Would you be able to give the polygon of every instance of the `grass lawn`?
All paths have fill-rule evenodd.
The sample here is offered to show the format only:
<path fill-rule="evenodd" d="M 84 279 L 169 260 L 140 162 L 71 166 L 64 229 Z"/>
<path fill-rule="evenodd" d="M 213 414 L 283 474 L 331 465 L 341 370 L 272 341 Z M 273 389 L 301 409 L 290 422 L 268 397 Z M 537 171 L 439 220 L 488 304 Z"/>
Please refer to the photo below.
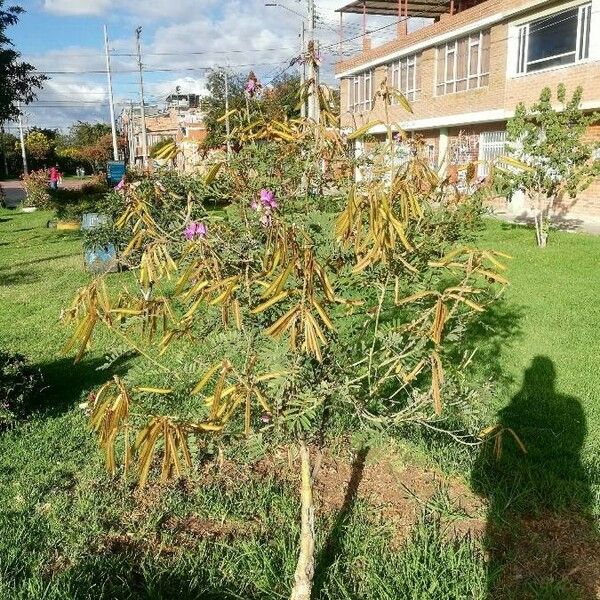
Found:
<path fill-rule="evenodd" d="M 600 445 L 600 309 L 598 305 L 600 237 L 555 233 L 547 250 L 537 250 L 531 230 L 489 221 L 480 242 L 513 255 L 508 274 L 511 284 L 503 301 L 474 335 L 488 363 L 478 370 L 478 378 L 494 378 L 493 401 L 499 423 L 516 431 L 529 450 L 524 457 L 506 432 L 501 460 L 491 462 L 486 454 L 445 447 L 444 453 L 460 455 L 454 479 L 444 479 L 423 448 L 403 442 L 372 451 L 366 463 L 343 449 L 339 460 L 331 457 L 317 487 L 321 495 L 315 599 L 482 599 L 493 598 L 578 599 L 592 597 L 600 569 L 594 570 L 600 549 L 587 516 L 600 513 L 598 473 Z M 67 335 L 58 322 L 59 313 L 89 276 L 83 271 L 80 235 L 44 228 L 49 215 L 2 210 L 0 216 L 0 346 L 24 353 L 43 370 L 47 385 L 40 414 L 22 426 L 0 433 L 0 598 L 30 599 L 117 598 L 287 598 L 295 564 L 298 507 L 293 478 L 260 474 L 250 453 L 217 477 L 207 466 L 190 479 L 163 489 L 153 485 L 141 492 L 104 474 L 101 455 L 77 405 L 88 391 L 111 375 L 98 369 L 105 360 L 95 351 L 78 367 L 59 353 Z M 482 541 L 447 535 L 448 523 L 466 524 L 468 531 L 485 531 Z M 355 477 L 359 494 L 346 493 Z M 482 547 L 486 545 L 491 560 L 486 564 Z M 276 467 L 284 473 L 285 456 Z M 411 497 L 402 485 L 416 491 Z"/>

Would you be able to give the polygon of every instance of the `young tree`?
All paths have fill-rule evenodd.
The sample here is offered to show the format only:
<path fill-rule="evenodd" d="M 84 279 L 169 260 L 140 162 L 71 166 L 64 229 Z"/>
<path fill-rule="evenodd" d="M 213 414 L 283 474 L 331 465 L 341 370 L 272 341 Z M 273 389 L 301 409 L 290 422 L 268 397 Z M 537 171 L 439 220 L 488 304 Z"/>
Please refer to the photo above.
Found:
<path fill-rule="evenodd" d="M 571 99 L 567 99 L 566 88 L 561 83 L 557 90 L 557 98 L 561 105 L 558 109 L 553 106 L 551 89 L 544 88 L 538 101 L 529 109 L 521 102 L 517 107 L 515 115 L 508 123 L 509 154 L 523 165 L 501 170 L 499 181 L 509 193 L 520 190 L 527 194 L 534 214 L 537 242 L 540 247 L 546 247 L 556 202 L 567 195 L 574 199 L 578 193 L 586 189 L 600 172 L 600 162 L 594 158 L 597 145 L 585 141 L 585 135 L 590 125 L 599 121 L 599 114 L 585 114 L 581 107 L 583 91 L 580 86 L 576 89 Z"/>
<path fill-rule="evenodd" d="M 102 276 L 80 291 L 63 318 L 76 325 L 66 350 L 77 349 L 77 360 L 89 349 L 96 327 L 103 327 L 142 356 L 145 365 L 136 373 L 110 379 L 89 401 L 90 424 L 98 434 L 111 474 L 123 463 L 125 475 L 135 468 L 142 487 L 157 470 L 165 482 L 192 467 L 193 448 L 208 456 L 209 448 L 217 448 L 219 456 L 242 440 L 260 439 L 274 451 L 283 445 L 299 457 L 301 515 L 298 558 L 290 599 L 309 600 L 315 568 L 315 505 L 313 499 L 313 469 L 327 422 L 344 420 L 344 428 L 393 427 L 411 422 L 440 429 L 442 407 L 457 416 L 467 403 L 458 393 L 444 405 L 443 396 L 460 377 L 466 325 L 493 302 L 504 282 L 499 254 L 469 247 L 460 235 L 456 196 L 439 212 L 432 206 L 448 196 L 446 186 L 419 156 L 418 147 L 403 166 L 392 167 L 387 159 L 396 146 L 390 125 L 386 144 L 370 158 L 369 174 L 354 182 L 354 150 L 337 133 L 311 121 L 276 122 L 265 118 L 241 123 L 234 133 L 242 148 L 227 164 L 214 166 L 197 188 L 225 184 L 232 206 L 218 217 L 194 201 L 196 193 L 176 194 L 169 184 L 174 175 L 158 174 L 127 182 L 120 192 L 122 213 L 115 223 L 130 240 L 121 254 L 131 268 L 131 283 L 118 294 L 108 291 L 112 281 Z M 312 192 L 326 183 L 337 192 L 325 199 Z M 349 169 L 324 170 L 322 164 L 334 162 L 348 163 Z"/>
<path fill-rule="evenodd" d="M 27 104 L 36 98 L 36 90 L 40 89 L 47 77 L 36 72 L 35 67 L 28 63 L 20 61 L 20 53 L 14 49 L 11 41 L 6 34 L 7 27 L 14 25 L 18 22 L 18 18 L 24 11 L 20 6 L 10 6 L 3 11 L 4 0 L 0 0 L 0 122 L 13 119 L 19 114 L 18 103 Z"/>

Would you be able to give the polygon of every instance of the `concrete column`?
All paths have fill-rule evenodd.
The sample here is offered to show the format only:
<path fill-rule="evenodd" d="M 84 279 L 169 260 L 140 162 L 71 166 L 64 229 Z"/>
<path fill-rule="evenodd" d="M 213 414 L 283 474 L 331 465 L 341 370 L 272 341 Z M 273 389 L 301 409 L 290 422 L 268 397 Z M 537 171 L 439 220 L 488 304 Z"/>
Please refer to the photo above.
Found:
<path fill-rule="evenodd" d="M 439 174 L 442 178 L 446 175 L 449 163 L 449 141 L 448 128 L 444 127 L 439 130 L 438 159 L 438 170 Z"/>

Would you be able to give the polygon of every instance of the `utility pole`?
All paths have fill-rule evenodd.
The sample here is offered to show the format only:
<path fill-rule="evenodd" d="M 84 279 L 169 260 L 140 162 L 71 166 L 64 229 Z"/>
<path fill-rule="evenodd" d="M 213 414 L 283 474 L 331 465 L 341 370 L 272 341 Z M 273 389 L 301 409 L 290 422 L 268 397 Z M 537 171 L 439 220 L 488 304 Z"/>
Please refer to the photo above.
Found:
<path fill-rule="evenodd" d="M 143 164 L 146 168 L 148 164 L 148 145 L 146 125 L 145 112 L 144 86 L 143 81 L 143 67 L 141 57 L 141 52 L 140 35 L 143 28 L 139 27 L 135 30 L 136 36 L 137 53 L 139 72 L 140 87 L 141 107 L 141 117 L 142 139 Z"/>
<path fill-rule="evenodd" d="M 229 102 L 229 91 L 228 74 L 227 70 L 224 70 L 225 99 L 225 110 L 226 116 L 225 120 L 227 141 L 226 139 L 227 149 L 227 157 L 228 161 L 230 160 L 232 151 L 231 145 L 230 132 Z"/>
<path fill-rule="evenodd" d="M 308 100 L 308 117 L 318 123 L 320 119 L 319 93 L 319 66 L 315 63 L 318 56 L 318 42 L 315 38 L 315 27 L 316 23 L 315 14 L 315 0 L 308 0 L 308 17 L 309 39 L 308 43 L 309 65 L 309 79 L 311 82 L 311 87 Z"/>
<path fill-rule="evenodd" d="M 136 151 L 135 137 L 134 116 L 133 103 L 134 102 L 130 101 L 129 113 L 128 126 L 128 133 L 129 155 L 129 160 L 131 167 L 135 166 L 135 149 Z"/>
<path fill-rule="evenodd" d="M 306 64 L 305 60 L 306 54 L 305 27 L 304 21 L 301 22 L 300 39 L 301 52 L 300 69 L 301 88 L 303 91 L 303 95 L 305 92 L 304 88 L 306 81 Z M 306 100 L 303 100 L 301 107 L 301 117 L 304 118 L 306 117 Z"/>
<path fill-rule="evenodd" d="M 20 138 L 21 150 L 22 154 L 23 166 L 24 175 L 28 175 L 28 169 L 26 152 L 22 115 L 20 102 L 18 106 L 19 114 L 18 119 Z"/>
<path fill-rule="evenodd" d="M 111 67 L 109 47 L 109 42 L 107 26 L 104 24 L 104 31 L 105 49 L 108 86 L 108 95 L 112 133 L 113 151 L 113 157 L 115 161 L 119 161 L 119 156 L 115 118 L 114 101 L 112 83 Z"/>

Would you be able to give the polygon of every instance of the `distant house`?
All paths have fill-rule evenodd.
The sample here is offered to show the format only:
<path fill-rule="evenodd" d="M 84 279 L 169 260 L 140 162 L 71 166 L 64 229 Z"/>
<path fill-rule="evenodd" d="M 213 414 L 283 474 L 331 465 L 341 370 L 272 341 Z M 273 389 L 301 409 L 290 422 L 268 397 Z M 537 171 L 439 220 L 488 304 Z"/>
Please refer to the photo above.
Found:
<path fill-rule="evenodd" d="M 145 106 L 147 143 L 148 151 L 157 143 L 169 139 L 185 145 L 185 154 L 192 154 L 194 149 L 206 139 L 207 133 L 201 108 L 200 96 L 196 94 L 185 94 L 177 93 L 169 95 L 166 99 L 164 107 L 152 106 Z M 123 133 L 128 138 L 129 158 L 130 164 L 143 165 L 143 139 L 141 115 L 141 106 L 133 105 L 123 111 L 121 118 L 121 122 Z"/>
<path fill-rule="evenodd" d="M 451 163 L 480 160 L 480 174 L 486 175 L 486 163 L 505 152 L 506 124 L 520 101 L 530 104 L 537 100 L 543 87 L 549 86 L 554 89 L 563 82 L 571 93 L 580 84 L 584 89 L 584 108 L 592 111 L 600 108 L 600 0 L 355 0 L 339 9 L 342 20 L 347 13 L 361 14 L 363 22 L 362 51 L 339 62 L 335 68 L 341 89 L 342 127 L 356 127 L 377 119 L 384 122 L 386 118 L 382 105 L 373 107 L 373 97 L 384 78 L 403 93 L 412 105 L 413 113 L 407 113 L 399 104 L 391 107 L 389 120 L 404 130 L 423 137 L 431 165 L 446 173 Z M 398 24 L 396 39 L 374 47 L 367 28 L 369 15 L 393 17 Z M 594 184 L 578 198 L 571 212 L 600 218 L 600 184 Z M 418 16 L 425 25 L 411 32 L 408 21 Z M 589 131 L 590 137 L 600 140 L 600 126 Z M 380 126 L 370 130 L 376 136 L 383 136 L 384 127 Z M 342 51 L 344 34 L 342 29 L 341 39 Z"/>

